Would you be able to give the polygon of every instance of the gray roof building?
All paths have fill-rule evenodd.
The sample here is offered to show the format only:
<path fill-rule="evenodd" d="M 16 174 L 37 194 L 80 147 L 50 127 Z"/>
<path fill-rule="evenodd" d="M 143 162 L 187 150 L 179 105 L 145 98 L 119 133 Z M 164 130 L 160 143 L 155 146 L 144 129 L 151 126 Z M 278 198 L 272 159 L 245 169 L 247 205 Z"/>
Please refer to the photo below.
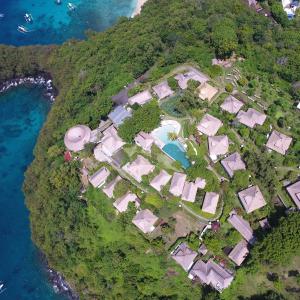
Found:
<path fill-rule="evenodd" d="M 222 267 L 211 259 L 206 262 L 199 260 L 194 264 L 189 273 L 189 278 L 192 279 L 198 278 L 203 284 L 209 285 L 221 293 L 225 289 L 230 285 L 234 278 L 233 274 L 229 270 Z"/>
<path fill-rule="evenodd" d="M 126 118 L 130 118 L 132 115 L 132 113 L 122 106 L 117 106 L 113 111 L 108 114 L 108 117 L 113 123 L 116 127 L 120 126 L 124 121 Z"/>
<path fill-rule="evenodd" d="M 222 160 L 221 163 L 224 168 L 230 177 L 232 177 L 234 176 L 234 172 L 240 170 L 245 170 L 246 168 L 246 166 L 242 159 L 240 154 L 237 152 L 235 152 Z"/>
<path fill-rule="evenodd" d="M 197 256 L 197 252 L 194 251 L 189 248 L 186 244 L 187 243 L 181 243 L 172 251 L 171 256 L 184 270 L 188 272 L 189 270 L 192 266 L 194 262 L 194 260 Z"/>
<path fill-rule="evenodd" d="M 247 241 L 251 244 L 252 244 L 255 242 L 255 238 L 253 234 L 253 231 L 250 225 L 247 221 L 237 214 L 235 210 L 233 210 L 230 214 L 228 221 L 246 240 Z"/>
<path fill-rule="evenodd" d="M 249 253 L 247 242 L 243 239 L 235 246 L 229 254 L 228 257 L 238 266 L 240 266 L 246 258 Z"/>
<path fill-rule="evenodd" d="M 298 181 L 293 184 L 287 187 L 287 191 L 294 202 L 298 208 L 299 210 L 300 208 L 300 181 Z"/>

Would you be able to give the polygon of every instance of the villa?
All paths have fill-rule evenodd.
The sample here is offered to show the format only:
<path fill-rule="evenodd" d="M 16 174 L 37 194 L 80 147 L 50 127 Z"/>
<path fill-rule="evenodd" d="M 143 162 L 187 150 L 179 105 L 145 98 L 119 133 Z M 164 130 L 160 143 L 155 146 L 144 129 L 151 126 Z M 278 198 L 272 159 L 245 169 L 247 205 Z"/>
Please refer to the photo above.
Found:
<path fill-rule="evenodd" d="M 189 279 L 198 279 L 203 284 L 209 285 L 221 293 L 225 289 L 230 285 L 234 278 L 233 274 L 229 270 L 222 267 L 211 259 L 206 262 L 199 260 L 194 264 L 189 273 Z"/>
<path fill-rule="evenodd" d="M 174 77 L 178 82 L 179 87 L 184 90 L 185 89 L 187 89 L 189 80 L 193 80 L 198 82 L 201 84 L 206 82 L 210 79 L 207 76 L 200 72 L 194 69 L 184 74 L 179 74 Z"/>
<path fill-rule="evenodd" d="M 74 152 L 78 152 L 84 149 L 85 145 L 90 142 L 91 134 L 91 129 L 88 127 L 84 125 L 77 125 L 75 126 L 70 128 L 66 133 L 64 139 L 64 143 L 67 149 Z"/>
<path fill-rule="evenodd" d="M 137 209 L 140 205 L 140 201 L 138 197 L 134 194 L 129 192 L 128 191 L 125 195 L 117 199 L 113 204 L 113 205 L 120 213 L 125 212 L 128 208 L 129 203 L 131 202 L 135 204 L 135 205 Z"/>
<path fill-rule="evenodd" d="M 223 110 L 229 113 L 233 114 L 237 114 L 244 104 L 236 98 L 234 96 L 230 95 L 225 99 L 225 100 L 221 106 L 222 110 Z"/>
<path fill-rule="evenodd" d="M 136 226 L 144 233 L 148 233 L 152 232 L 155 228 L 155 224 L 158 220 L 158 216 L 157 218 L 149 209 L 145 209 L 138 212 L 134 218 L 133 217 L 132 223 Z"/>
<path fill-rule="evenodd" d="M 141 132 L 135 137 L 135 143 L 139 146 L 144 150 L 147 152 L 151 152 L 151 149 L 154 142 L 154 139 L 149 133 Z"/>
<path fill-rule="evenodd" d="M 194 260 L 197 256 L 198 255 L 197 252 L 194 251 L 189 248 L 186 244 L 187 243 L 180 243 L 171 253 L 171 257 L 187 272 L 189 271 L 192 266 L 194 262 Z"/>
<path fill-rule="evenodd" d="M 173 174 L 173 177 L 171 181 L 171 185 L 169 191 L 169 192 L 175 196 L 180 197 L 183 191 L 183 190 L 186 180 L 187 175 L 185 174 L 176 172 L 176 173 Z"/>
<path fill-rule="evenodd" d="M 237 214 L 235 210 L 232 210 L 230 214 L 228 219 L 227 219 L 230 224 L 243 236 L 248 243 L 253 244 L 254 244 L 255 240 L 255 238 L 253 234 L 253 231 L 248 221 L 247 221 Z"/>
<path fill-rule="evenodd" d="M 124 171 L 125 171 L 130 175 L 138 182 L 140 183 L 142 180 L 142 176 L 150 174 L 155 168 L 155 166 L 150 163 L 147 159 L 140 155 L 138 155 L 135 161 L 131 162 L 133 163 L 128 163 L 124 166 L 123 167 Z"/>
<path fill-rule="evenodd" d="M 151 101 L 152 97 L 152 95 L 150 91 L 148 90 L 146 90 L 133 96 L 128 99 L 128 103 L 131 105 L 137 104 L 139 105 L 143 105 L 148 102 Z"/>
<path fill-rule="evenodd" d="M 254 109 L 250 108 L 247 111 L 247 112 L 240 110 L 237 116 L 237 120 L 241 123 L 251 128 L 254 128 L 257 124 L 259 125 L 263 125 L 265 121 L 267 116 L 264 114 Z"/>
<path fill-rule="evenodd" d="M 114 189 L 115 187 L 118 182 L 122 180 L 123 179 L 119 176 L 118 176 L 115 178 L 106 185 L 104 189 L 103 187 L 103 192 L 108 196 L 106 197 L 112 198 L 114 197 L 114 193 L 113 195 Z"/>
<path fill-rule="evenodd" d="M 266 146 L 270 149 L 275 151 L 283 155 L 285 155 L 292 141 L 292 138 L 275 130 L 273 130 L 267 142 Z"/>
<path fill-rule="evenodd" d="M 214 136 L 223 124 L 220 120 L 213 116 L 209 114 L 205 114 L 201 121 L 200 122 L 197 127 L 198 131 L 208 136 Z"/>
<path fill-rule="evenodd" d="M 163 170 L 155 177 L 154 177 L 150 183 L 150 184 L 153 188 L 159 192 L 160 192 L 163 187 L 169 182 L 172 176 L 169 174 L 164 170 Z"/>
<path fill-rule="evenodd" d="M 237 152 L 235 152 L 222 160 L 221 163 L 225 170 L 231 178 L 232 177 L 234 176 L 234 172 L 240 170 L 245 170 L 246 168 L 246 166 L 242 159 L 240 154 Z"/>
<path fill-rule="evenodd" d="M 219 199 L 219 194 L 218 194 L 214 192 L 206 192 L 203 203 L 202 207 L 202 211 L 207 212 L 205 213 L 215 214 L 216 212 L 217 207 Z"/>
<path fill-rule="evenodd" d="M 110 174 L 110 172 L 106 167 L 102 167 L 95 173 L 91 176 L 89 176 L 89 180 L 93 187 L 96 188 L 103 186 L 106 181 L 106 180 Z"/>
<path fill-rule="evenodd" d="M 229 148 L 229 141 L 227 136 L 226 135 L 222 135 L 220 136 L 216 136 L 208 137 L 208 141 L 209 155 L 212 160 L 216 160 L 220 155 L 224 155 L 228 152 Z"/>
<path fill-rule="evenodd" d="M 181 195 L 182 200 L 190 202 L 195 202 L 196 195 L 198 190 L 198 188 L 196 184 L 192 182 L 185 182 L 185 184 L 182 193 L 182 197 Z"/>
<path fill-rule="evenodd" d="M 198 89 L 198 95 L 200 99 L 204 100 L 208 100 L 210 102 L 213 98 L 218 92 L 218 89 L 212 86 L 206 82 L 202 84 L 201 85 Z"/>
<path fill-rule="evenodd" d="M 172 95 L 173 95 L 174 92 L 172 90 L 169 86 L 167 81 L 165 81 L 153 87 L 153 89 L 155 93 L 159 99 L 160 100 L 161 100 Z"/>
<path fill-rule="evenodd" d="M 113 110 L 113 111 L 108 114 L 108 117 L 116 127 L 119 127 L 125 120 L 126 119 L 131 117 L 132 115 L 131 111 L 129 111 L 124 107 L 120 105 Z"/>
<path fill-rule="evenodd" d="M 252 186 L 248 188 L 239 192 L 238 195 L 241 202 L 244 208 L 248 214 L 266 205 L 266 202 L 258 186 Z"/>
<path fill-rule="evenodd" d="M 296 205 L 299 210 L 300 208 L 300 181 L 298 181 L 287 187 L 287 191 L 290 196 Z"/>
<path fill-rule="evenodd" d="M 237 266 L 240 266 L 246 258 L 249 253 L 248 246 L 247 242 L 243 239 L 232 249 L 228 256 Z"/>
<path fill-rule="evenodd" d="M 97 160 L 102 162 L 105 161 L 109 161 L 108 157 L 109 158 L 110 158 L 117 152 L 122 148 L 125 143 L 123 141 L 118 135 L 116 128 L 112 125 L 104 131 L 103 132 L 103 137 L 100 142 L 94 150 L 94 155 Z"/>

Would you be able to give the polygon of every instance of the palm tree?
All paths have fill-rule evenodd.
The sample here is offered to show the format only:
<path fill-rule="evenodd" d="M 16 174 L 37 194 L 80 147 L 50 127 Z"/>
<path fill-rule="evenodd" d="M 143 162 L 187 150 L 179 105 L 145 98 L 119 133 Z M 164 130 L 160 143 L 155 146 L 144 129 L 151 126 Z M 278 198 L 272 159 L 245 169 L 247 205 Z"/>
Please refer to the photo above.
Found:
<path fill-rule="evenodd" d="M 175 141 L 178 137 L 176 133 L 174 132 L 168 132 L 168 138 L 173 141 Z"/>

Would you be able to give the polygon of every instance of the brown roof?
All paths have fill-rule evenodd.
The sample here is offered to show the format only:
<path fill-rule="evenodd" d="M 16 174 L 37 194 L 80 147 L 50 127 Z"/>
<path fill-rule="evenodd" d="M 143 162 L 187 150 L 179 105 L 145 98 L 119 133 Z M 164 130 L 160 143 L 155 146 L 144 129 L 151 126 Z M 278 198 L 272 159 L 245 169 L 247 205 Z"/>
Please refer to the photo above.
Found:
<path fill-rule="evenodd" d="M 128 101 L 129 104 L 132 105 L 136 103 L 140 105 L 142 105 L 148 102 L 152 99 L 152 96 L 149 90 L 145 90 L 145 91 L 139 93 L 129 98 Z"/>
<path fill-rule="evenodd" d="M 260 125 L 263 125 L 266 119 L 266 115 L 254 109 L 250 108 L 247 111 L 247 112 L 240 110 L 237 116 L 237 120 L 241 123 L 251 128 L 254 128 L 256 124 Z"/>
<path fill-rule="evenodd" d="M 189 271 L 189 270 L 193 264 L 194 260 L 197 256 L 197 252 L 194 251 L 189 248 L 185 243 L 181 243 L 181 244 L 177 246 L 173 252 L 172 251 L 171 256 L 178 264 L 182 265 L 181 266 L 185 271 Z"/>
<path fill-rule="evenodd" d="M 226 269 L 222 267 L 211 259 L 206 262 L 203 262 L 205 261 L 199 260 L 194 264 L 189 273 L 189 278 L 193 279 L 194 278 L 198 278 L 202 282 L 205 284 L 210 285 L 214 288 L 220 292 L 226 288 L 230 285 L 234 278 L 233 274 L 227 269 Z"/>
<path fill-rule="evenodd" d="M 221 106 L 222 109 L 230 113 L 235 114 L 240 110 L 243 105 L 243 103 L 234 97 L 235 96 L 229 95 L 225 100 Z"/>
<path fill-rule="evenodd" d="M 237 265 L 240 266 L 245 259 L 249 253 L 249 252 L 246 240 L 241 240 L 233 249 L 228 255 L 231 260 Z"/>
<path fill-rule="evenodd" d="M 129 203 L 131 202 L 135 204 L 135 205 L 137 209 L 140 205 L 140 201 L 138 197 L 134 194 L 129 192 L 128 191 L 125 195 L 117 199 L 113 204 L 116 209 L 120 212 L 125 212 L 128 208 Z"/>
<path fill-rule="evenodd" d="M 209 154 L 212 159 L 218 159 L 216 158 L 220 155 L 223 155 L 227 153 L 229 148 L 229 141 L 227 136 L 226 135 L 222 135 L 220 136 L 216 136 L 208 137 L 208 140 Z"/>
<path fill-rule="evenodd" d="M 161 171 L 158 175 L 154 177 L 150 183 L 151 186 L 155 189 L 160 192 L 162 188 L 163 187 L 169 182 L 172 176 L 164 170 L 161 170 Z"/>
<path fill-rule="evenodd" d="M 168 84 L 168 83 L 169 82 L 165 81 L 153 87 L 154 92 L 155 92 L 159 99 L 160 100 L 172 95 L 174 93 Z"/>
<path fill-rule="evenodd" d="M 206 100 L 211 101 L 214 96 L 218 93 L 218 89 L 212 86 L 206 82 L 202 84 L 201 85 L 198 89 L 199 93 L 199 97 L 203 100 Z"/>
<path fill-rule="evenodd" d="M 300 181 L 298 181 L 293 184 L 287 187 L 287 191 L 295 203 L 299 210 L 300 208 Z"/>
<path fill-rule="evenodd" d="M 172 178 L 170 187 L 169 192 L 175 196 L 180 196 L 182 193 L 185 183 L 187 175 L 182 173 L 175 172 Z"/>
<path fill-rule="evenodd" d="M 197 127 L 198 130 L 202 133 L 209 136 L 213 136 L 216 134 L 220 127 L 222 127 L 223 123 L 217 118 L 209 114 L 205 114 L 200 122 Z"/>
<path fill-rule="evenodd" d="M 267 142 L 266 146 L 271 149 L 283 155 L 285 155 L 292 141 L 292 138 L 281 133 L 275 130 L 271 133 L 271 134 Z"/>
<path fill-rule="evenodd" d="M 222 160 L 221 163 L 226 171 L 230 177 L 233 177 L 235 171 L 241 170 L 245 170 L 246 168 L 245 164 L 242 159 L 240 154 L 237 152 L 235 152 Z"/>
<path fill-rule="evenodd" d="M 238 195 L 243 206 L 247 213 L 250 213 L 257 209 L 258 209 L 266 205 L 266 202 L 258 186 L 252 186 L 238 193 Z"/>
<path fill-rule="evenodd" d="M 233 210 L 230 214 L 228 221 L 247 241 L 251 244 L 253 244 L 255 240 L 255 238 L 253 234 L 253 231 L 250 225 L 247 221 L 237 214 L 235 210 Z"/>

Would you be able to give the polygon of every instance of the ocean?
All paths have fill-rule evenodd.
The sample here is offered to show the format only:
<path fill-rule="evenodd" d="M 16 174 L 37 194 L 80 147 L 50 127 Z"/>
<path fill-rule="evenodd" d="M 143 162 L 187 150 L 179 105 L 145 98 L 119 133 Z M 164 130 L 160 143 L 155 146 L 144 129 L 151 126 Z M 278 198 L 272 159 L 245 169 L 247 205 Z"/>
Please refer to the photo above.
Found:
<path fill-rule="evenodd" d="M 71 38 L 84 39 L 86 29 L 91 29 L 97 31 L 102 31 L 114 24 L 120 16 L 125 16 L 130 17 L 134 10 L 137 0 L 61 0 L 61 4 L 57 5 L 54 0 L 0 0 L 0 14 L 5 15 L 0 18 L 0 44 L 18 45 L 47 44 L 59 44 Z M 24 17 L 25 13 L 32 14 L 33 23 L 27 23 Z M 24 26 L 29 32 L 25 34 L 17 31 L 18 26 Z M 68 9 L 68 3 L 72 3 L 76 8 L 73 12 Z"/>
<path fill-rule="evenodd" d="M 29 213 L 24 203 L 24 196 L 22 192 L 22 186 L 24 178 L 24 172 L 33 159 L 33 149 L 40 130 L 44 123 L 51 105 L 49 100 L 43 98 L 43 90 L 38 87 L 16 87 L 0 95 L 0 242 L 0 283 L 4 284 L 5 291 L 0 292 L 0 300 L 60 300 L 66 298 L 56 294 L 48 279 L 47 273 L 43 264 L 38 250 L 31 241 Z M 54 0 L 0 0 L 0 44 L 22 45 L 62 43 L 70 38 L 81 39 L 85 37 L 84 32 L 88 29 L 102 31 L 115 23 L 120 16 L 131 16 L 135 7 L 137 0 L 70 0 L 77 8 L 73 11 L 69 11 L 67 7 L 67 1 L 63 0 L 61 5 L 55 4 Z M 26 33 L 21 33 L 16 30 L 19 25 L 25 26 L 30 32 Z M 33 19 L 33 23 L 26 23 L 24 13 L 30 13 Z"/>

